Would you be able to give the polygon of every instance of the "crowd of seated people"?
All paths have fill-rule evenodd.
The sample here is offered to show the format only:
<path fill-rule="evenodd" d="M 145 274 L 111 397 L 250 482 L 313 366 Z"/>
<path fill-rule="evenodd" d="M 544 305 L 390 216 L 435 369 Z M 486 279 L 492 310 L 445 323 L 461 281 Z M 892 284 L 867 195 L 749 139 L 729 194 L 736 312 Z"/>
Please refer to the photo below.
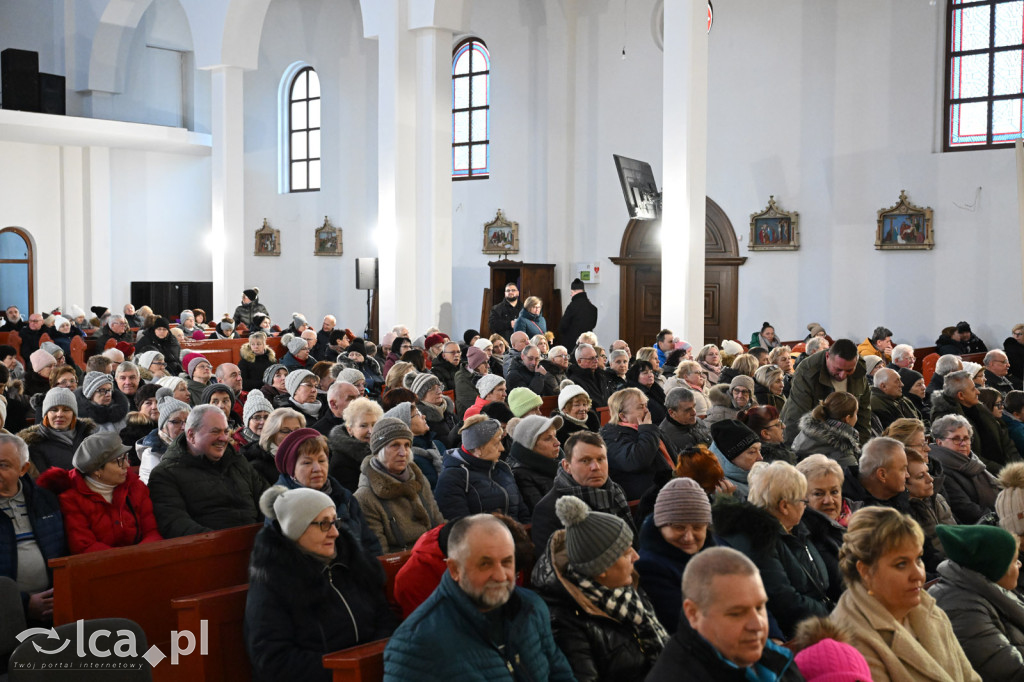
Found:
<path fill-rule="evenodd" d="M 1020 539 L 1024 534 L 1024 476 L 1018 443 L 1024 442 L 1024 324 L 1013 328 L 1002 349 L 989 351 L 964 322 L 943 331 L 931 385 L 914 367 L 916 351 L 880 326 L 859 345 L 812 324 L 801 349 L 781 341 L 767 321 L 745 346 L 729 340 L 695 349 L 666 329 L 634 353 L 621 339 L 602 347 L 591 330 L 563 339 L 547 331 L 539 299 L 519 307 L 514 285 L 502 304 L 512 316 L 488 338 L 471 329 L 454 339 L 440 329 L 411 330 L 399 324 L 374 345 L 325 317 L 319 330 L 295 312 L 284 329 L 274 324 L 254 289 L 246 290 L 236 312 L 212 327 L 197 309 L 163 317 L 148 309 L 29 316 L 8 308 L 0 332 L 19 331 L 22 358 L 0 345 L 0 584 L 20 597 L 19 622 L 47 627 L 54 605 L 47 559 L 261 523 L 251 557 L 245 640 L 256 679 L 329 678 L 319 659 L 328 652 L 391 636 L 384 657 L 386 679 L 490 679 L 490 673 L 540 679 L 815 679 L 824 660 L 845 662 L 849 679 L 1024 680 L 1024 593 L 1019 592 Z M 387 605 L 378 555 L 412 553 L 394 585 L 394 595 L 416 595 L 398 620 Z M 75 336 L 115 342 L 76 367 L 62 343 Z M 206 356 L 208 339 L 239 339 L 238 365 Z M 959 356 L 984 352 L 980 364 Z"/>

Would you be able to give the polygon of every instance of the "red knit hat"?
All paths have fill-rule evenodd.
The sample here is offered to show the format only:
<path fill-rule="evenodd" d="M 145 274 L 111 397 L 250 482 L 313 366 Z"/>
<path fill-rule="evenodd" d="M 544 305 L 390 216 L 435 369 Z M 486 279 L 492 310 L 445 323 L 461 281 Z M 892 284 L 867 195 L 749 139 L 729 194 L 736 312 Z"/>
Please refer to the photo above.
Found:
<path fill-rule="evenodd" d="M 295 467 L 299 454 L 299 448 L 306 441 L 320 437 L 322 434 L 312 428 L 302 428 L 289 433 L 279 446 L 275 456 L 275 465 L 280 473 L 290 476 L 294 475 Z"/>

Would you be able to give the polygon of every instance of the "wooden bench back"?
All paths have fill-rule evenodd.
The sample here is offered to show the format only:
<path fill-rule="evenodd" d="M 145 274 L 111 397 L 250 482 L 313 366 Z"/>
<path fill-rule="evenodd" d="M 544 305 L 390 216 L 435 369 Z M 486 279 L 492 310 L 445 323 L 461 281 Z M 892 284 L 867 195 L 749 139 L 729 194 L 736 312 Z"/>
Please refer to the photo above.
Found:
<path fill-rule="evenodd" d="M 172 599 L 246 583 L 248 578 L 248 563 L 255 535 L 262 523 L 248 526 L 114 549 L 53 559 L 49 564 L 53 571 L 54 599 L 53 624 L 60 625 L 82 619 L 109 617 L 127 617 L 142 626 L 150 643 L 167 642 L 178 621 L 171 607 Z"/>
<path fill-rule="evenodd" d="M 16 357 L 23 366 L 27 366 L 21 355 L 21 349 L 22 341 L 20 335 L 15 331 L 11 331 L 9 332 L 0 332 L 0 345 L 9 345 L 14 348 Z"/>
<path fill-rule="evenodd" d="M 546 417 L 550 417 L 554 411 L 558 409 L 558 395 L 552 396 L 543 396 L 540 408 L 542 416 Z"/>

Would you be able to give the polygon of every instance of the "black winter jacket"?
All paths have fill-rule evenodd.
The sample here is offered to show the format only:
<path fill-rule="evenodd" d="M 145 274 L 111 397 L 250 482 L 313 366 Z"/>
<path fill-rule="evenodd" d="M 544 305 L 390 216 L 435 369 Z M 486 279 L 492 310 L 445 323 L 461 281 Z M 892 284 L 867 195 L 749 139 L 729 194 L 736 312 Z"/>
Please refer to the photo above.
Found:
<path fill-rule="evenodd" d="M 640 530 L 640 544 L 639 557 L 634 566 L 640 577 L 640 585 L 650 598 L 660 622 L 671 635 L 677 631 L 682 613 L 682 592 L 681 587 L 682 575 L 689 561 L 693 556 L 668 543 L 650 515 L 644 521 Z M 709 526 L 704 545 L 698 552 L 706 548 L 717 546 Z"/>
<path fill-rule="evenodd" d="M 559 467 L 559 459 L 552 459 L 541 455 L 517 442 L 513 442 L 508 463 L 511 468 L 528 513 L 531 517 L 536 504 L 552 489 L 554 479 Z"/>
<path fill-rule="evenodd" d="M 474 456 L 461 447 L 450 451 L 444 456 L 442 472 L 439 476 L 434 496 L 440 511 L 446 519 L 455 519 L 478 513 L 500 512 L 522 523 L 529 523 L 530 514 L 523 501 L 511 469 L 505 462 L 484 460 Z"/>
<path fill-rule="evenodd" d="M 644 424 L 636 428 L 609 423 L 603 426 L 600 432 L 606 443 L 610 477 L 623 488 L 628 500 L 638 500 L 648 488 L 654 485 L 656 476 L 665 475 L 671 471 L 671 467 L 662 452 L 660 432 L 655 424 Z"/>
<path fill-rule="evenodd" d="M 589 300 L 585 291 L 572 296 L 567 306 L 558 325 L 558 341 L 571 351 L 575 348 L 577 340 L 581 334 L 592 330 L 596 327 L 598 318 L 598 308 Z"/>
<path fill-rule="evenodd" d="M 241 447 L 240 452 L 250 465 L 267 483 L 272 485 L 277 481 L 279 474 L 276 465 L 274 456 L 260 446 L 259 439 Z"/>
<path fill-rule="evenodd" d="M 379 563 L 363 554 L 349 533 L 340 533 L 335 543 L 338 555 L 328 565 L 300 550 L 297 544 L 282 535 L 279 524 L 275 521 L 257 534 L 250 560 L 250 580 L 245 612 L 245 638 L 255 680 L 318 680 L 329 681 L 332 673 L 323 667 L 322 656 L 328 653 L 390 636 L 398 622 L 384 596 L 384 575 Z"/>
<path fill-rule="evenodd" d="M 184 371 L 180 361 L 181 347 L 175 336 L 169 333 L 162 340 L 156 336 L 154 329 L 149 328 L 143 331 L 141 338 L 135 343 L 135 356 L 137 357 L 150 350 L 156 351 L 162 354 L 166 365 L 165 370 L 168 375 L 174 376 Z"/>
<path fill-rule="evenodd" d="M 566 373 L 566 377 L 586 390 L 591 399 L 593 408 L 606 407 L 608 398 L 613 391 L 606 374 L 599 370 L 590 370 L 582 368 L 576 364 L 571 364 Z"/>
<path fill-rule="evenodd" d="M 519 356 L 513 358 L 508 370 L 505 375 L 506 383 L 509 391 L 519 387 L 525 387 L 540 396 L 558 395 L 558 385 L 554 375 L 530 371 Z"/>
<path fill-rule="evenodd" d="M 654 664 L 662 649 L 660 643 L 648 640 L 640 641 L 640 632 L 634 623 L 614 620 L 592 603 L 577 586 L 564 576 L 568 561 L 565 545 L 565 530 L 559 530 L 553 535 L 550 543 L 534 567 L 531 583 L 547 604 L 550 611 L 552 631 L 556 644 L 565 655 L 579 682 L 614 682 L 642 679 Z M 653 614 L 653 608 L 641 591 L 649 609 Z"/>
<path fill-rule="evenodd" d="M 438 354 L 438 357 L 434 358 L 431 365 L 430 372 L 441 380 L 444 391 L 454 391 L 456 386 L 455 383 L 455 375 L 460 369 L 460 365 L 454 365 L 449 362 L 442 356 Z"/>
<path fill-rule="evenodd" d="M 515 306 L 510 305 L 506 300 L 503 300 L 491 308 L 488 321 L 490 332 L 491 334 L 498 333 L 508 342 L 513 331 L 513 325 L 522 310 L 523 299 L 519 298 Z"/>
<path fill-rule="evenodd" d="M 248 463 L 243 456 L 237 453 L 229 446 L 217 463 L 204 456 L 194 456 L 188 450 L 186 434 L 182 433 L 170 446 L 150 475 L 149 485 L 152 502 L 159 529 L 165 539 L 256 523 L 263 520 L 259 507 L 259 498 L 269 485 Z"/>
<path fill-rule="evenodd" d="M 359 484 L 360 468 L 364 459 L 371 455 L 369 444 L 352 437 L 345 426 L 341 425 L 333 428 L 328 437 L 330 454 L 329 475 L 335 478 L 349 491 L 355 491 Z"/>
<path fill-rule="evenodd" d="M 266 370 L 278 361 L 274 352 L 268 346 L 263 354 L 257 355 L 253 352 L 250 345 L 246 343 L 240 349 L 240 359 L 238 364 L 243 380 L 243 390 L 250 391 L 259 389 L 264 385 L 263 376 Z"/>
<path fill-rule="evenodd" d="M 96 424 L 89 419 L 81 418 L 76 421 L 72 443 L 68 445 L 60 441 L 48 438 L 43 435 L 38 424 L 29 427 L 15 434 L 29 446 L 30 460 L 38 472 L 42 473 L 47 469 L 54 466 L 67 470 L 73 468 L 72 459 L 77 448 L 86 437 L 96 432 Z"/>

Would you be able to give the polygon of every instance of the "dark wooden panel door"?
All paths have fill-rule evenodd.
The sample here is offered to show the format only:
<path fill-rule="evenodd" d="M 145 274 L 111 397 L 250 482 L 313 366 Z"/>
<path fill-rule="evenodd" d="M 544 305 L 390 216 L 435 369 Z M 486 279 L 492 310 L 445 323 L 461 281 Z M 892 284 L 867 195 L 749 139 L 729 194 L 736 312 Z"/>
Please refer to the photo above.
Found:
<path fill-rule="evenodd" d="M 650 345 L 660 329 L 661 291 L 661 265 L 651 265 L 629 266 L 630 287 L 631 293 L 627 300 L 628 304 L 623 306 L 629 318 L 626 328 L 630 330 L 629 335 L 624 337 L 632 349 L 637 349 L 645 345 Z"/>
<path fill-rule="evenodd" d="M 736 265 L 713 265 L 707 264 L 705 270 L 704 317 L 704 343 L 719 343 L 723 339 L 734 339 L 736 334 L 737 308 L 737 298 Z"/>

